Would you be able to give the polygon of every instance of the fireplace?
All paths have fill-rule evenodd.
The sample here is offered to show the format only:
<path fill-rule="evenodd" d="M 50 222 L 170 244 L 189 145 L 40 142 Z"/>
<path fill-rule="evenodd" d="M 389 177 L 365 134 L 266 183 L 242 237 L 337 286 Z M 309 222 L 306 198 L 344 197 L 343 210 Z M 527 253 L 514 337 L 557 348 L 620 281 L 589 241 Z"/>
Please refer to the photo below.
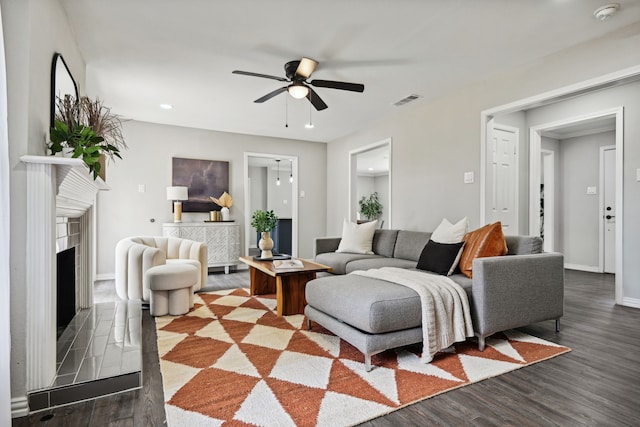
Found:
<path fill-rule="evenodd" d="M 27 225 L 26 248 L 28 253 L 26 274 L 27 298 L 26 305 L 31 315 L 27 316 L 26 335 L 26 385 L 27 391 L 39 390 L 50 387 L 56 374 L 57 308 L 57 253 L 73 248 L 73 270 L 75 275 L 73 311 L 91 307 L 93 302 L 94 256 L 94 208 L 98 190 L 110 189 L 101 179 L 94 180 L 82 160 L 49 156 L 22 156 L 21 160 L 26 164 L 27 180 Z"/>

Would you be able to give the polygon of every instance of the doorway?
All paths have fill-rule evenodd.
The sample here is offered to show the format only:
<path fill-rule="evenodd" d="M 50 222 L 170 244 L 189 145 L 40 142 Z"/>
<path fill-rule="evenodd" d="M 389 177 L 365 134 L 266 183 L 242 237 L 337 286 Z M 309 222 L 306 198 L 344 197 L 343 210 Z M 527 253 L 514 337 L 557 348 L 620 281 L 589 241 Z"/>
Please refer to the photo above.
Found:
<path fill-rule="evenodd" d="M 604 160 L 600 160 L 600 167 L 593 167 L 599 169 L 600 178 L 596 180 L 597 185 L 585 185 L 587 188 L 577 188 L 577 192 L 585 192 L 589 196 L 596 197 L 600 195 L 596 214 L 598 223 L 595 227 L 598 231 L 597 241 L 598 249 L 596 264 L 591 267 L 578 264 L 577 268 L 588 271 L 605 272 L 604 261 L 607 252 L 610 256 L 608 269 L 612 272 L 616 272 L 616 302 L 621 305 L 622 299 L 620 279 L 622 268 L 622 258 L 614 255 L 622 253 L 622 221 L 620 217 L 622 212 L 622 186 L 623 178 L 622 174 L 623 126 L 623 107 L 615 108 L 564 119 L 535 126 L 530 128 L 530 173 L 529 234 L 539 235 L 541 228 L 540 206 L 541 194 L 541 181 L 543 174 L 542 139 L 546 135 L 553 135 L 559 132 L 576 132 L 575 129 L 592 127 L 601 131 L 604 123 L 610 122 L 615 133 L 615 149 L 607 155 L 609 170 L 614 172 L 614 178 L 607 181 L 610 207 L 612 214 L 609 223 L 604 222 L 606 206 L 603 197 L 605 190 L 604 178 L 602 176 L 602 164 Z M 568 194 L 563 194 L 563 200 L 568 204 L 567 209 L 580 209 L 568 201 Z M 613 249 L 605 250 L 605 230 L 609 230 L 607 237 Z M 571 226 L 572 222 L 565 224 L 565 228 Z M 568 262 L 567 267 L 574 268 L 572 264 Z M 546 184 L 543 190 L 547 191 Z M 584 136 L 589 133 L 583 132 Z"/>
<path fill-rule="evenodd" d="M 298 255 L 298 160 L 297 156 L 266 153 L 256 153 L 244 152 L 245 209 L 244 227 L 245 243 L 245 255 L 250 256 L 256 255 L 260 251 L 257 247 L 257 232 L 251 225 L 252 214 L 257 210 L 273 210 L 279 220 L 277 228 L 272 235 L 274 242 L 274 251 L 278 253 L 284 253 L 294 256 Z"/>

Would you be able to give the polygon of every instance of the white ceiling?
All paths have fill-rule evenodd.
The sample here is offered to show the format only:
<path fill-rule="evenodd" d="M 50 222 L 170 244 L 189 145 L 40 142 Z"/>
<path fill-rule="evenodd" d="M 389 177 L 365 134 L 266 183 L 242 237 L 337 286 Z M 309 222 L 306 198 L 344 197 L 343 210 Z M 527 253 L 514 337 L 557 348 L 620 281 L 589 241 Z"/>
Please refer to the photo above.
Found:
<path fill-rule="evenodd" d="M 599 0 L 475 0 L 438 2 L 430 0 L 327 0 L 323 1 L 245 0 L 60 0 L 87 66 L 87 90 L 90 96 L 98 96 L 118 114 L 137 120 L 239 133 L 328 142 L 374 123 L 382 118 L 437 97 L 457 87 L 579 44 L 640 21 L 640 0 L 619 0 L 620 12 L 602 23 L 593 17 L 594 10 L 607 2 Z M 315 129 L 305 129 L 310 113 L 308 100 L 295 100 L 284 93 L 260 105 L 252 101 L 284 85 L 274 80 L 231 74 L 235 69 L 284 77 L 284 63 L 306 56 L 320 62 L 311 79 L 338 80 L 365 84 L 364 94 L 317 87 L 316 91 L 330 107 L 320 112 L 310 111 Z M 412 93 L 423 97 L 400 108 L 391 104 Z M 161 102 L 175 105 L 171 111 L 158 108 Z M 285 100 L 287 100 L 289 126 L 285 128 Z"/>

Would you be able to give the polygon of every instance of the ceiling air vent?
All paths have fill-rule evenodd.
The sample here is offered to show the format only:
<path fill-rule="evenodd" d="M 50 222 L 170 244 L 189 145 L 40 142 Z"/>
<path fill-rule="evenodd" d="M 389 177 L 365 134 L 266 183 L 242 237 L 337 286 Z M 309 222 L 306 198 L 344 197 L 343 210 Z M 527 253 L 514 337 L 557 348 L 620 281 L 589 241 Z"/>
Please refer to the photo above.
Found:
<path fill-rule="evenodd" d="M 414 101 L 422 96 L 415 94 L 411 94 L 394 103 L 393 105 L 396 106 L 401 106 L 413 101 Z"/>

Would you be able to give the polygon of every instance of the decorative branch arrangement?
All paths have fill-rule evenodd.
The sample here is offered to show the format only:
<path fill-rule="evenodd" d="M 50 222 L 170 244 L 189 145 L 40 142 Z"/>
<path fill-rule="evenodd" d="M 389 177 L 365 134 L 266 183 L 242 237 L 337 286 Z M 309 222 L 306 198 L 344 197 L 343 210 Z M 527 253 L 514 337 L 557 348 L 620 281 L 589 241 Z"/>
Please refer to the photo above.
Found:
<path fill-rule="evenodd" d="M 73 151 L 72 158 L 82 158 L 96 180 L 102 169 L 100 161 L 101 154 L 113 160 L 117 158 L 122 159 L 120 155 L 121 150 L 128 148 L 122 134 L 122 124 L 119 116 L 111 113 L 110 108 L 106 107 L 100 99 L 93 100 L 85 96 L 77 100 L 72 95 L 65 95 L 64 98 L 57 98 L 54 120 L 54 126 L 50 130 L 50 138 L 51 142 L 48 148 L 53 155 L 66 149 Z"/>

